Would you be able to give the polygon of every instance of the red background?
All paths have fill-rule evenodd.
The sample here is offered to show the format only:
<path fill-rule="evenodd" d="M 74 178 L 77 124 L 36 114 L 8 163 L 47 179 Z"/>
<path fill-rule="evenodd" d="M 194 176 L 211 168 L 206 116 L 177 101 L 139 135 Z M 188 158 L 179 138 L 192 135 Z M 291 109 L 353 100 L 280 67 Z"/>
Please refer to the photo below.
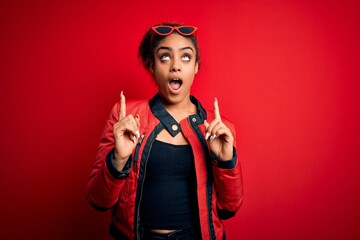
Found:
<path fill-rule="evenodd" d="M 359 105 L 360 5 L 357 1 L 340 0 L 334 1 L 210 1 L 196 2 L 192 0 L 174 1 L 2 1 L 0 7 L 0 111 L 1 156 L 0 179 L 0 239 L 105 239 L 110 214 L 96 212 L 85 201 L 84 192 L 101 133 L 112 105 L 118 100 L 119 92 L 123 90 L 128 98 L 150 98 L 156 91 L 153 82 L 137 61 L 137 48 L 143 34 L 152 24 L 163 21 L 176 21 L 197 26 L 202 58 L 202 66 L 193 87 L 193 92 L 207 107 L 211 107 L 213 97 L 218 96 L 221 112 L 236 124 L 239 156 L 242 162 L 245 191 L 244 202 L 236 217 L 225 222 L 229 239 L 360 239 L 360 211 L 360 145 L 359 137 L 360 109 Z"/>

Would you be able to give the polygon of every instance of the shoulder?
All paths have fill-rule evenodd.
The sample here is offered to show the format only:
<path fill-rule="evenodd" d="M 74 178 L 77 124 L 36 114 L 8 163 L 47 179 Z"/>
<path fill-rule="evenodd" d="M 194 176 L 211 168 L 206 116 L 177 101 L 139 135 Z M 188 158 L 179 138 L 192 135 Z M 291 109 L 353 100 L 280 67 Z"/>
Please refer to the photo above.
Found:
<path fill-rule="evenodd" d="M 127 99 L 126 102 L 126 115 L 131 114 L 133 115 L 148 111 L 149 105 L 148 103 L 150 101 L 145 99 L 139 100 L 131 99 Z M 120 106 L 120 102 L 116 102 L 113 106 L 111 111 L 111 115 L 116 116 L 116 119 L 119 114 Z"/>
<path fill-rule="evenodd" d="M 198 109 L 199 113 L 202 117 L 206 117 L 207 122 L 211 123 L 214 119 L 214 108 L 210 109 L 206 107 L 204 107 L 196 97 L 192 96 L 191 97 L 191 101 L 195 104 Z M 232 131 L 235 130 L 234 124 L 227 118 L 225 116 L 221 115 L 222 122 L 232 130 Z"/>
<path fill-rule="evenodd" d="M 221 121 L 227 126 L 231 129 L 234 130 L 235 128 L 235 126 L 231 120 L 229 120 L 226 116 L 222 115 L 221 116 Z M 214 120 L 214 112 L 215 111 L 206 109 L 207 115 L 207 120 L 209 123 Z"/>

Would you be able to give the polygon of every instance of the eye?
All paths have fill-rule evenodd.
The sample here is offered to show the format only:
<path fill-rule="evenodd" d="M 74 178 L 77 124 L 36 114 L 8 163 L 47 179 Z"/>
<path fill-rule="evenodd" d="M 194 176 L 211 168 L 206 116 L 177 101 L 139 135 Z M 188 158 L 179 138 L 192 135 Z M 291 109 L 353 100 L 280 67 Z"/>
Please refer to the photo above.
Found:
<path fill-rule="evenodd" d="M 166 61 L 170 60 L 170 56 L 167 54 L 165 54 L 161 56 L 160 59 L 162 61 Z"/>
<path fill-rule="evenodd" d="M 190 61 L 190 56 L 188 55 L 183 55 L 182 58 L 183 61 Z"/>

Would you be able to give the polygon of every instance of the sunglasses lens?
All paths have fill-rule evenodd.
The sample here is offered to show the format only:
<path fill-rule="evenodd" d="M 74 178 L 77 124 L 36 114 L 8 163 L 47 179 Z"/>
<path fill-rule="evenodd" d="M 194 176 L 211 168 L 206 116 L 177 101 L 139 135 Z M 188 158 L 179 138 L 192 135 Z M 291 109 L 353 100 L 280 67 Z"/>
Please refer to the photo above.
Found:
<path fill-rule="evenodd" d="M 156 31 L 160 34 L 169 34 L 172 30 L 172 28 L 170 27 L 163 26 L 159 27 L 156 27 Z"/>
<path fill-rule="evenodd" d="M 189 35 L 193 33 L 194 31 L 195 33 L 195 29 L 194 27 L 190 27 L 186 26 L 187 27 L 180 27 L 178 28 L 181 33 L 184 34 Z"/>

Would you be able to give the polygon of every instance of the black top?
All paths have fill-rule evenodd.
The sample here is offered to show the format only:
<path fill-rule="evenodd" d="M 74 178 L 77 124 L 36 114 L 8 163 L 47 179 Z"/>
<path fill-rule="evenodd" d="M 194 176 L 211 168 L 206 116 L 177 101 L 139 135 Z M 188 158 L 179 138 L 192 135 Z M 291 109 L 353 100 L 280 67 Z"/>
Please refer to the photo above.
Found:
<path fill-rule="evenodd" d="M 152 146 L 146 168 L 145 178 L 140 208 L 140 218 L 141 224 L 144 228 L 153 229 L 180 229 L 186 227 L 198 225 L 197 191 L 195 170 L 193 153 L 190 145 L 175 145 L 155 140 Z"/>

